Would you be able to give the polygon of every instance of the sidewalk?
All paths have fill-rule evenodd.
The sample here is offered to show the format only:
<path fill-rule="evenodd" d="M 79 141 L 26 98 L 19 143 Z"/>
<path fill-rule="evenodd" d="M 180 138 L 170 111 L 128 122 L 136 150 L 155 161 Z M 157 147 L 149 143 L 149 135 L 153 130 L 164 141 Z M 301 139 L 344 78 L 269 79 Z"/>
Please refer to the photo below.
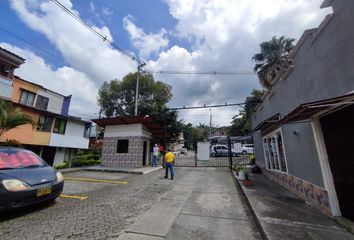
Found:
<path fill-rule="evenodd" d="M 254 186 L 250 187 L 244 187 L 241 180 L 239 182 L 258 220 L 260 225 L 264 232 L 267 239 L 272 240 L 283 239 L 308 240 L 354 240 L 354 236 L 330 218 L 320 213 L 320 211 L 309 206 L 302 200 L 265 176 L 261 174 L 253 174 Z"/>
<path fill-rule="evenodd" d="M 170 190 L 155 205 L 142 215 L 138 217 L 132 225 L 119 236 L 118 240 L 160 240 L 164 239 L 173 240 L 215 239 L 219 240 L 240 239 L 254 240 L 261 238 L 252 216 L 248 213 L 246 204 L 242 201 L 242 194 L 236 186 L 232 176 L 227 168 L 175 168 L 176 172 L 175 180 L 171 180 L 162 178 L 158 180 L 175 186 Z"/>
<path fill-rule="evenodd" d="M 106 167 L 99 165 L 96 165 L 92 166 L 80 167 L 61 169 L 57 171 L 64 173 L 79 171 L 95 171 L 112 172 L 116 172 L 134 174 L 147 174 L 154 171 L 158 170 L 162 168 L 162 166 L 153 167 L 147 166 L 139 168 L 135 168 L 121 167 L 118 168 Z"/>

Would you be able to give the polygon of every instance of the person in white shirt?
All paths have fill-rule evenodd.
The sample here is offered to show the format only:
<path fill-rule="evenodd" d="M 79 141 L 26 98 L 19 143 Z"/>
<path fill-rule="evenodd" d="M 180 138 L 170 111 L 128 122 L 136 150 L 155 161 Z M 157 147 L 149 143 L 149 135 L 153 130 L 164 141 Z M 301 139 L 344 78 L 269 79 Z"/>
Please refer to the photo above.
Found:
<path fill-rule="evenodd" d="M 159 152 L 159 148 L 156 143 L 153 148 L 153 156 L 152 163 L 152 167 L 156 167 L 157 165 L 158 154 Z"/>

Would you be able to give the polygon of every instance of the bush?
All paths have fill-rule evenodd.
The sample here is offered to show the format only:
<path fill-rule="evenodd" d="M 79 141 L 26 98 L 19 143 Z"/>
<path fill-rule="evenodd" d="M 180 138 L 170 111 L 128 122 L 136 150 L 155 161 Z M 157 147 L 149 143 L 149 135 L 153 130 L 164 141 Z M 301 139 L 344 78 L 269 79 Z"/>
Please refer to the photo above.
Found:
<path fill-rule="evenodd" d="M 21 142 L 18 141 L 14 139 L 6 139 L 5 142 L 1 142 L 0 145 L 0 146 L 15 147 L 22 147 L 22 146 Z"/>
<path fill-rule="evenodd" d="M 72 163 L 72 166 L 75 167 L 83 166 L 92 165 L 96 165 L 101 163 L 101 160 L 97 160 L 91 159 L 89 160 L 79 160 Z"/>
<path fill-rule="evenodd" d="M 67 162 L 63 162 L 65 163 L 58 164 L 53 167 L 58 170 L 59 169 L 64 169 L 69 167 L 69 164 Z"/>
<path fill-rule="evenodd" d="M 76 167 L 83 166 L 99 164 L 101 163 L 100 156 L 100 152 L 99 150 L 95 150 L 89 149 L 87 150 L 81 150 L 76 153 L 72 160 L 72 167 Z"/>

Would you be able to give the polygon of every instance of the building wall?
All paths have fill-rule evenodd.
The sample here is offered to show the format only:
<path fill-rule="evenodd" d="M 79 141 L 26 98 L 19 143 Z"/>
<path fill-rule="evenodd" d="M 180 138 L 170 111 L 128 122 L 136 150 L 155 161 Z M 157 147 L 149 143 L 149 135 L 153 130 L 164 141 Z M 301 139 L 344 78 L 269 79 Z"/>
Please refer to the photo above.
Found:
<path fill-rule="evenodd" d="M 35 145 L 41 145 L 48 146 L 51 135 L 52 134 L 49 132 L 44 132 L 38 131 L 35 129 L 33 129 L 32 125 L 28 124 L 24 125 L 22 125 L 10 130 L 3 135 L 1 136 L 0 141 L 4 141 L 7 139 L 14 139 L 24 144 Z M 38 121 L 39 115 L 36 113 L 23 109 L 21 111 L 31 116 L 34 122 L 37 123 Z"/>
<path fill-rule="evenodd" d="M 147 130 L 142 124 L 131 124 L 127 125 L 118 125 L 106 126 L 105 130 L 104 137 L 113 137 L 132 136 L 142 136 L 149 137 L 152 135 Z"/>
<path fill-rule="evenodd" d="M 143 167 L 143 142 L 145 141 L 149 142 L 151 140 L 145 137 L 139 136 L 124 136 L 120 137 L 105 137 L 103 142 L 102 155 L 102 165 L 109 167 Z M 117 146 L 118 140 L 125 140 L 128 139 L 129 141 L 128 153 L 117 153 Z"/>
<path fill-rule="evenodd" d="M 12 87 L 12 80 L 6 78 L 2 76 L 0 76 L 0 98 L 10 99 L 12 95 L 13 88 Z"/>
<path fill-rule="evenodd" d="M 65 129 L 65 134 L 62 134 L 52 133 L 50 139 L 49 146 L 64 147 L 87 149 L 89 143 L 89 139 L 84 137 L 84 132 L 85 124 L 83 123 L 74 122 L 69 120 L 67 120 L 66 131 Z"/>
<path fill-rule="evenodd" d="M 322 173 L 321 168 L 319 161 L 315 144 L 312 130 L 310 122 L 302 122 L 304 123 L 288 124 L 282 126 L 282 133 L 284 145 L 286 156 L 287 165 L 289 174 L 305 180 L 318 186 L 323 188 L 324 186 Z M 293 132 L 296 131 L 296 134 Z"/>
<path fill-rule="evenodd" d="M 60 164 L 64 162 L 65 152 L 65 148 L 58 148 L 57 147 L 56 152 L 53 165 L 54 166 L 58 164 Z"/>
<path fill-rule="evenodd" d="M 49 98 L 48 106 L 47 111 L 59 114 L 61 114 L 62 107 L 64 98 L 64 96 L 62 96 L 53 92 L 43 89 L 39 89 L 37 93 L 39 95 Z"/>
<path fill-rule="evenodd" d="M 15 77 L 13 80 L 13 93 L 11 99 L 13 102 L 18 103 L 21 95 L 21 89 L 24 89 L 31 92 L 36 93 L 38 92 L 39 88 L 38 86 L 28 83 L 18 79 Z"/>
<path fill-rule="evenodd" d="M 354 16 L 353 12 L 354 6 L 354 1 L 348 0 L 337 0 L 332 2 L 335 4 L 334 13 L 331 19 L 317 35 L 312 35 L 307 37 L 303 44 L 296 53 L 294 59 L 294 68 L 286 80 L 279 80 L 273 88 L 274 94 L 270 99 L 266 98 L 261 109 L 259 109 L 252 120 L 253 127 L 257 126 L 262 121 L 275 114 L 280 113 L 282 117 L 303 103 L 335 97 L 346 94 L 354 89 L 354 70 L 353 66 L 354 52 L 354 46 L 352 42 L 354 38 L 354 28 L 351 26 L 354 21 Z"/>

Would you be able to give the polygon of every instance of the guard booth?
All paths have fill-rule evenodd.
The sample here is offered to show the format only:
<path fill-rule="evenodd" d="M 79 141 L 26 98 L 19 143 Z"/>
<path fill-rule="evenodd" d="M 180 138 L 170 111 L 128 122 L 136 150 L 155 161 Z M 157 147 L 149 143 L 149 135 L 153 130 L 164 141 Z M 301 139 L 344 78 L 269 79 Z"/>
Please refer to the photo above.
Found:
<path fill-rule="evenodd" d="M 150 116 L 127 116 L 123 117 L 96 119 L 91 120 L 98 125 L 105 128 L 104 134 L 101 161 L 102 159 L 102 165 L 109 167 L 137 167 L 147 166 L 151 160 L 151 155 L 150 153 L 153 145 L 152 143 L 153 139 L 157 139 L 163 137 L 165 134 L 164 129 L 154 117 Z"/>

